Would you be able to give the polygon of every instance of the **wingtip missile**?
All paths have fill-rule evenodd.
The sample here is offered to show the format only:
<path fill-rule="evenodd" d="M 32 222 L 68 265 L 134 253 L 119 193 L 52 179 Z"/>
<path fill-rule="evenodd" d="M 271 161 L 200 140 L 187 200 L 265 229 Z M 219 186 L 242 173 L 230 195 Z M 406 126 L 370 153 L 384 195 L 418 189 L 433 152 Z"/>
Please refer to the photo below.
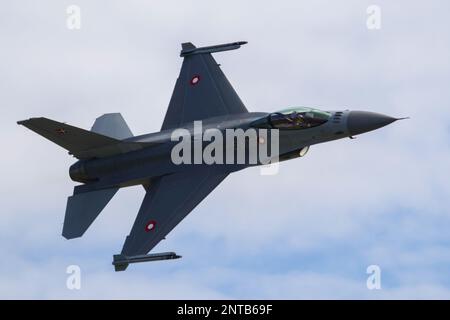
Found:
<path fill-rule="evenodd" d="M 203 54 L 212 53 L 231 50 L 237 49 L 241 47 L 241 45 L 243 45 L 247 44 L 247 41 L 239 41 L 235 42 L 203 47 L 196 47 L 191 43 L 183 43 L 182 45 L 182 49 L 179 56 L 184 57 L 189 55 L 198 54 Z"/>
<path fill-rule="evenodd" d="M 125 271 L 129 264 L 136 263 L 152 261 L 167 260 L 182 258 L 174 252 L 164 252 L 162 253 L 157 253 L 144 255 L 128 256 L 121 254 L 113 256 L 113 260 L 112 265 L 114 265 L 116 271 Z"/>

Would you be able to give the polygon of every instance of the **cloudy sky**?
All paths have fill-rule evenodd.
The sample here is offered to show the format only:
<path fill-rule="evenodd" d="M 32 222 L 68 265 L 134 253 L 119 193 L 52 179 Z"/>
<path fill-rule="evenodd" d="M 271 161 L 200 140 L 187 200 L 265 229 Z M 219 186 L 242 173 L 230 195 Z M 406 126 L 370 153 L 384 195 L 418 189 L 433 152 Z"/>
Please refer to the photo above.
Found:
<path fill-rule="evenodd" d="M 0 266 L 0 298 L 103 298 L 288 298 L 389 299 L 406 298 L 450 298 L 450 90 L 450 26 L 448 1 L 358 0 L 334 1 L 173 1 L 24 1 L 0 1 L 0 51 L 1 159 Z M 124 189 L 117 194 L 82 239 L 66 240 L 61 236 L 66 200 L 75 184 L 68 178 L 68 166 L 76 161 L 62 149 L 15 123 L 33 116 L 43 116 L 89 129 L 95 118 L 104 113 L 121 112 L 135 135 L 159 130 L 182 61 L 179 56 L 180 43 L 190 41 L 197 45 L 209 45 L 240 40 L 250 41 L 239 50 L 214 55 L 250 111 L 271 111 L 301 105 L 330 109 L 361 109 L 412 118 L 360 137 L 314 146 L 305 158 L 283 163 L 277 176 L 261 176 L 259 169 L 249 169 L 230 176 L 154 250 L 175 251 L 183 256 L 180 260 L 132 265 L 126 272 L 115 273 L 111 265 L 112 255 L 120 251 L 136 215 L 145 191 L 140 187 Z M 66 8 L 73 3 L 81 8 L 81 30 L 68 30 Z M 381 290 L 366 289 L 367 269 L 371 264 L 381 267 Z M 369 30 L 366 25 L 368 6 L 374 4 L 381 8 L 381 30 Z M 66 286 L 68 265 L 81 267 L 81 290 L 69 290 Z"/>

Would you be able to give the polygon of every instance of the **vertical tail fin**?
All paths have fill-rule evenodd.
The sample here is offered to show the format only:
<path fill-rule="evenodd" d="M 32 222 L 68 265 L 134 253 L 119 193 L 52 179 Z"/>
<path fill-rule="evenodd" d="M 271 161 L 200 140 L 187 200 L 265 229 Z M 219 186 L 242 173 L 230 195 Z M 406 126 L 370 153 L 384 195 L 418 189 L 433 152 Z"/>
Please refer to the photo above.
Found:
<path fill-rule="evenodd" d="M 90 131 L 97 133 L 116 139 L 121 140 L 128 138 L 133 137 L 132 133 L 124 119 L 120 113 L 108 113 L 110 114 L 105 114 L 97 118 L 92 127 Z"/>

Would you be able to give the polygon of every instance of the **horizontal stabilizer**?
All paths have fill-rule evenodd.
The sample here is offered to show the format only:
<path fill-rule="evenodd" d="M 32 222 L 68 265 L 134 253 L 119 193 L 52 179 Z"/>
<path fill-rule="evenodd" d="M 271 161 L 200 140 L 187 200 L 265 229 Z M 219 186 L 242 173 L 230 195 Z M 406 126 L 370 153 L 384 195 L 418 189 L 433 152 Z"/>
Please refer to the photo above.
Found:
<path fill-rule="evenodd" d="M 27 120 L 19 121 L 18 124 L 22 125 L 39 134 L 69 151 L 69 153 L 80 159 L 100 158 L 136 150 L 143 148 L 146 145 L 142 143 L 121 141 L 117 139 L 83 129 L 42 117 L 38 118 L 32 118 Z"/>
<path fill-rule="evenodd" d="M 99 190 L 83 193 L 78 193 L 68 198 L 62 235 L 67 239 L 71 239 L 81 237 L 93 222 L 119 189 L 120 188 L 112 188 Z"/>
<path fill-rule="evenodd" d="M 164 260 L 177 259 L 182 257 L 173 252 L 165 252 L 163 253 L 158 253 L 143 255 L 138 255 L 129 257 L 121 254 L 113 256 L 113 260 L 112 264 L 114 265 L 116 271 L 123 271 L 127 268 L 130 263 L 134 263 Z"/>

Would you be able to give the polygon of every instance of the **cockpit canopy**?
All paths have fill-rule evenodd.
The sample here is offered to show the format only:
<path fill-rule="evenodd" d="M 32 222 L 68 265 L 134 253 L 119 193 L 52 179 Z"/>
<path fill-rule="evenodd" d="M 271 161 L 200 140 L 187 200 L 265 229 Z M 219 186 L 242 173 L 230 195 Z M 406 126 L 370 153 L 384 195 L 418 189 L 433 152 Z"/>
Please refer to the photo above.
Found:
<path fill-rule="evenodd" d="M 273 128 L 282 130 L 287 129 L 303 129 L 318 126 L 328 121 L 331 117 L 331 113 L 311 108 L 299 107 L 294 107 L 296 108 L 291 108 L 272 113 L 266 117 L 258 120 L 251 125 L 255 127 L 266 128 Z"/>

